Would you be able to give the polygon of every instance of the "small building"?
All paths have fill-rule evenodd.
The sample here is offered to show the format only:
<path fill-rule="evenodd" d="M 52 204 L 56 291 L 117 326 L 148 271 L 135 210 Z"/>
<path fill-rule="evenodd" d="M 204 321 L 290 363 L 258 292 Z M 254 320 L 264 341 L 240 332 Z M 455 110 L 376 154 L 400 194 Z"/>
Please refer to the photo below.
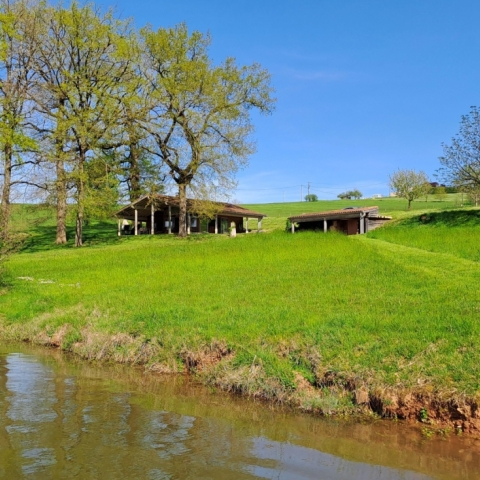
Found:
<path fill-rule="evenodd" d="M 117 211 L 115 215 L 118 220 L 118 235 L 159 234 L 170 234 L 179 232 L 179 197 L 155 194 L 154 196 L 146 195 Z M 195 212 L 195 206 L 199 206 L 197 200 L 187 199 L 187 233 L 227 233 L 233 221 L 237 233 L 248 233 L 248 222 L 250 218 L 258 220 L 258 230 L 261 229 L 262 220 L 266 215 L 230 203 L 212 202 L 217 214 L 211 219 L 198 216 Z"/>
<path fill-rule="evenodd" d="M 336 231 L 342 232 L 347 235 L 363 234 L 382 225 L 387 221 L 391 220 L 391 217 L 379 216 L 379 206 L 357 208 L 355 207 L 350 207 L 340 210 L 312 213 L 306 213 L 301 215 L 289 217 L 292 234 L 297 230 L 305 230 Z"/>

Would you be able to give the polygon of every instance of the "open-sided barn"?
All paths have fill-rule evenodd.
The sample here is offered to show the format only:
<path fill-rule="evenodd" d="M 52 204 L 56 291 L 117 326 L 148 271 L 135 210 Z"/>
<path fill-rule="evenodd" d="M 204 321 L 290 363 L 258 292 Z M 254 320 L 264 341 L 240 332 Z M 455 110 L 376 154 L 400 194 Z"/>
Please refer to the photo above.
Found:
<path fill-rule="evenodd" d="M 296 229 L 301 230 L 339 231 L 348 235 L 363 234 L 380 226 L 392 217 L 379 216 L 379 206 L 372 206 L 359 208 L 355 207 L 350 207 L 340 210 L 310 213 L 289 217 L 292 234 Z"/>
<path fill-rule="evenodd" d="M 116 214 L 118 221 L 118 235 L 127 234 L 146 234 L 179 233 L 179 198 L 172 196 L 155 194 L 157 195 L 146 195 L 119 210 Z M 262 220 L 266 215 L 229 203 L 209 202 L 215 211 L 214 219 L 199 216 L 197 212 L 200 200 L 187 199 L 187 233 L 226 233 L 233 222 L 238 233 L 248 232 L 248 218 L 258 219 L 258 228 L 260 231 Z"/>

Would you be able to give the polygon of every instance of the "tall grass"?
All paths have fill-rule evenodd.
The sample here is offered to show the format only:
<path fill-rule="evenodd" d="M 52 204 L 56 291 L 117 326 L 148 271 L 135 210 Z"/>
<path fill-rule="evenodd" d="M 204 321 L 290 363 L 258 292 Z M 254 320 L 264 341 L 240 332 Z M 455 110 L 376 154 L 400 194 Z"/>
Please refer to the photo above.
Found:
<path fill-rule="evenodd" d="M 68 322 L 78 331 L 86 326 L 105 333 L 125 333 L 159 343 L 166 349 L 178 355 L 186 349 L 194 349 L 215 339 L 225 341 L 231 351 L 236 352 L 236 366 L 261 363 L 269 374 L 287 385 L 292 384 L 295 371 L 302 371 L 308 379 L 329 371 L 357 377 L 376 385 L 404 385 L 432 384 L 440 388 L 475 394 L 480 386 L 479 297 L 474 285 L 479 276 L 477 264 L 451 256 L 437 257 L 421 250 L 365 238 L 307 232 L 294 235 L 278 232 L 271 234 L 251 234 L 232 239 L 222 236 L 195 236 L 186 241 L 167 237 L 132 237 L 115 244 L 80 250 L 66 249 L 16 255 L 9 263 L 10 293 L 0 296 L 0 307 L 4 323 L 21 326 L 34 321 L 49 332 Z"/>
<path fill-rule="evenodd" d="M 369 233 L 370 238 L 379 239 L 389 242 L 421 249 L 432 252 L 444 253 L 477 262 L 480 261 L 480 247 L 479 243 L 480 233 L 480 210 L 474 209 L 470 210 L 458 210 L 439 212 L 430 212 L 414 215 L 386 226 L 381 229 Z"/>

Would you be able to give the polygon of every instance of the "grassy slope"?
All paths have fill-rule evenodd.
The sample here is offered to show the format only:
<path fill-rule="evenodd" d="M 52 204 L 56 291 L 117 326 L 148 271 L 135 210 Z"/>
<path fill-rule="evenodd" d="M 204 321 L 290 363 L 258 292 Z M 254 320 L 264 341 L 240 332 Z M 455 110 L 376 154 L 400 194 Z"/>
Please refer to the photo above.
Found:
<path fill-rule="evenodd" d="M 269 374 L 289 386 L 293 381 L 293 370 L 300 370 L 308 379 L 321 370 L 354 376 L 371 385 L 397 386 L 432 385 L 438 390 L 474 395 L 478 392 L 480 377 L 479 295 L 474 287 L 479 279 L 478 258 L 473 239 L 479 228 L 478 213 L 473 210 L 460 215 L 452 212 L 431 212 L 422 222 L 416 217 L 370 233 L 368 237 L 346 237 L 336 234 L 305 233 L 292 235 L 280 231 L 271 234 L 241 236 L 234 240 L 223 236 L 193 236 L 187 240 L 150 236 L 115 238 L 113 226 L 109 244 L 79 250 L 65 249 L 48 250 L 46 240 L 52 233 L 41 235 L 35 226 L 36 241 L 9 262 L 10 292 L 0 297 L 0 307 L 5 323 L 21 326 L 34 319 L 51 332 L 64 323 L 69 323 L 79 330 L 85 326 L 109 333 L 124 332 L 156 339 L 165 349 L 178 355 L 186 349 L 192 350 L 215 339 L 225 340 L 236 353 L 235 364 L 241 366 L 260 362 Z M 287 204 L 288 212 L 280 205 L 249 206 L 269 214 L 283 227 L 287 215 L 305 211 L 338 208 L 341 202 Z M 382 212 L 400 215 L 404 203 L 394 198 Z M 106 225 L 96 224 L 90 227 L 92 240 L 99 239 L 92 234 Z M 447 236 L 455 241 L 442 242 Z"/>

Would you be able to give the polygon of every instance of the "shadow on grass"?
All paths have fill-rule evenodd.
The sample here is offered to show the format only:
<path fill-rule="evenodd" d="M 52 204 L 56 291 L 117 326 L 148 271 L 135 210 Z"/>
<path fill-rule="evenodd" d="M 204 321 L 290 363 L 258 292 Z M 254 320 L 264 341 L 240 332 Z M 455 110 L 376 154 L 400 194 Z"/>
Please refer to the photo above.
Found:
<path fill-rule="evenodd" d="M 21 252 L 30 253 L 59 249 L 70 248 L 74 248 L 74 241 L 75 231 L 73 227 L 67 228 L 67 237 L 68 241 L 66 245 L 55 245 L 56 231 L 56 225 L 36 225 L 29 228 L 29 235 L 21 248 Z M 118 243 L 120 239 L 117 235 L 117 226 L 113 222 L 105 221 L 93 221 L 84 227 L 84 236 L 83 240 L 84 246 L 107 245 Z"/>
<path fill-rule="evenodd" d="M 448 211 L 444 211 L 431 213 L 426 213 L 408 218 L 402 221 L 397 225 L 401 226 L 414 227 L 419 225 L 442 226 L 451 227 L 480 226 L 480 210 L 452 210 Z"/>

